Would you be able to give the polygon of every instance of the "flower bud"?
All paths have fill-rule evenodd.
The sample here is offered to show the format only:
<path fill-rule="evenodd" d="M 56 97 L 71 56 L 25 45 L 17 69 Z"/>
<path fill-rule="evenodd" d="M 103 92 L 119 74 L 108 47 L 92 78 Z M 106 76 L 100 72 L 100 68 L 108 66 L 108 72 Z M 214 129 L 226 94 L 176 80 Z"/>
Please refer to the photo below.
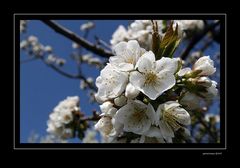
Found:
<path fill-rule="evenodd" d="M 124 96 L 122 95 L 114 99 L 114 101 L 115 105 L 120 106 L 120 107 L 126 104 L 127 100 L 128 99 Z"/>
<path fill-rule="evenodd" d="M 130 99 L 133 99 L 137 97 L 140 91 L 135 88 L 130 82 L 126 87 L 125 96 Z"/>
<path fill-rule="evenodd" d="M 100 104 L 100 108 L 103 114 L 101 115 L 108 116 L 113 116 L 116 112 L 117 110 L 114 106 L 113 108 L 113 104 L 109 101 L 104 102 L 101 106 Z"/>
<path fill-rule="evenodd" d="M 216 68 L 215 69 L 214 64 L 213 60 L 211 60 L 209 56 L 204 56 L 202 57 L 196 61 L 194 65 L 193 64 L 193 69 L 194 71 L 199 70 L 201 70 L 201 72 L 197 75 L 202 76 L 208 76 L 213 74 L 214 72 L 215 74 Z"/>

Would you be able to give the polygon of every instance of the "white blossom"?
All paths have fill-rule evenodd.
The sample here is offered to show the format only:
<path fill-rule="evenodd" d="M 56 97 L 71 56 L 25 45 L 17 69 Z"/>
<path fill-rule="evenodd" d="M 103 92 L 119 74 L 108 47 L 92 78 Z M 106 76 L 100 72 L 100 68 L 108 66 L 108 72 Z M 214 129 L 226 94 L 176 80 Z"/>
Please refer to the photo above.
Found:
<path fill-rule="evenodd" d="M 20 33 L 26 32 L 27 24 L 28 20 L 20 20 Z"/>
<path fill-rule="evenodd" d="M 100 131 L 100 133 L 104 136 L 108 136 L 111 132 L 113 128 L 112 122 L 111 121 L 111 117 L 105 116 L 103 116 L 95 125 L 95 129 L 99 131 Z"/>
<path fill-rule="evenodd" d="M 189 110 L 195 110 L 201 108 L 201 101 L 202 101 L 201 97 L 200 97 L 195 94 L 190 92 L 186 92 L 180 100 L 180 104 L 184 105 Z"/>
<path fill-rule="evenodd" d="M 73 42 L 72 44 L 72 48 L 75 49 L 80 48 L 80 45 L 76 44 L 78 43 Z"/>
<path fill-rule="evenodd" d="M 112 40 L 111 38 L 110 42 L 113 46 L 117 44 L 122 41 L 124 41 L 128 38 L 128 34 L 127 31 L 123 25 L 120 25 L 113 34 L 112 36 Z"/>
<path fill-rule="evenodd" d="M 177 76 L 182 76 L 186 75 L 186 74 L 191 72 L 191 68 L 186 67 L 188 68 L 184 68 L 180 70 L 179 70 L 177 74 L 179 75 Z"/>
<path fill-rule="evenodd" d="M 90 61 L 88 60 L 92 58 L 92 54 L 91 53 L 87 53 L 89 54 L 82 55 L 81 60 L 82 58 L 82 61 L 86 62 Z"/>
<path fill-rule="evenodd" d="M 157 127 L 151 126 L 150 129 L 141 136 L 139 143 L 165 143 L 163 136 L 160 129 Z"/>
<path fill-rule="evenodd" d="M 154 52 L 150 51 L 141 56 L 136 65 L 136 68 L 138 68 L 138 71 L 134 71 L 130 73 L 130 83 L 137 89 L 146 95 L 151 99 L 154 100 L 164 92 L 174 86 L 176 81 L 175 78 L 174 73 L 176 72 L 178 65 L 178 59 L 174 58 L 174 59 L 164 57 L 159 60 L 155 61 L 155 57 Z"/>
<path fill-rule="evenodd" d="M 97 77 L 96 82 L 96 86 L 98 87 L 98 91 L 96 95 L 95 96 L 97 100 L 98 101 L 103 102 L 109 99 L 112 99 L 117 97 L 121 95 L 121 93 L 125 90 L 128 80 L 128 75 L 126 72 L 122 72 L 115 68 L 110 64 L 108 64 L 101 72 L 99 77 Z"/>
<path fill-rule="evenodd" d="M 174 22 L 176 25 L 177 23 L 180 30 L 185 32 L 188 33 L 196 32 L 201 31 L 204 29 L 204 24 L 203 20 L 175 20 Z"/>
<path fill-rule="evenodd" d="M 212 119 L 217 123 L 221 122 L 220 121 L 220 116 L 215 114 L 206 114 L 204 118 L 207 122 L 210 122 L 211 118 Z"/>
<path fill-rule="evenodd" d="M 150 103 L 147 105 L 137 100 L 134 101 L 130 100 L 126 105 L 120 108 L 117 112 L 115 116 L 115 120 L 124 125 L 123 130 L 127 132 L 132 132 L 138 134 L 142 134 L 146 132 L 150 129 L 151 124 L 154 122 L 155 116 L 155 112 L 151 104 Z"/>
<path fill-rule="evenodd" d="M 155 120 L 156 125 L 159 125 L 162 135 L 167 142 L 171 142 L 171 140 L 174 136 L 174 131 L 176 131 L 180 128 L 183 127 L 179 124 L 185 125 L 189 125 L 191 123 L 191 119 L 189 114 L 185 109 L 181 108 L 179 103 L 173 101 L 169 101 L 165 103 L 160 105 L 159 104 L 156 114 L 156 122 Z"/>
<path fill-rule="evenodd" d="M 80 30 L 83 31 L 89 30 L 95 27 L 95 24 L 92 22 L 90 21 L 81 25 Z"/>
<path fill-rule="evenodd" d="M 27 49 L 25 48 L 29 45 L 27 41 L 26 40 L 22 40 L 20 43 L 20 48 L 23 49 Z"/>
<path fill-rule="evenodd" d="M 194 63 L 196 64 L 194 64 L 192 69 L 195 70 L 201 70 L 201 74 L 200 72 L 199 76 L 208 76 L 213 74 L 214 72 L 215 74 L 216 68 L 215 69 L 214 64 L 213 60 L 211 60 L 209 56 L 204 56 L 200 58 Z"/>
<path fill-rule="evenodd" d="M 218 89 L 216 88 L 217 86 L 217 82 L 212 80 L 211 81 L 211 86 L 207 88 L 207 92 L 201 93 L 207 100 L 211 99 L 217 96 L 218 92 Z"/>
<path fill-rule="evenodd" d="M 74 96 L 72 97 L 68 97 L 64 100 L 59 103 L 54 109 L 52 113 L 49 115 L 49 119 L 47 123 L 48 126 L 47 131 L 48 132 L 61 137 L 66 138 L 70 136 L 71 136 L 71 131 L 66 128 L 65 127 L 66 124 L 70 123 L 73 119 L 73 112 L 75 111 L 79 111 L 79 98 L 78 96 Z"/>
<path fill-rule="evenodd" d="M 212 83 L 212 79 L 211 81 L 208 77 L 204 76 L 201 76 L 203 77 L 196 78 L 196 84 L 199 85 L 203 86 L 208 88 L 211 87 L 213 82 Z"/>
<path fill-rule="evenodd" d="M 127 102 L 127 98 L 123 95 L 120 96 L 114 99 L 114 103 L 116 106 L 120 106 L 120 107 L 126 104 Z"/>
<path fill-rule="evenodd" d="M 147 50 L 151 49 L 152 33 L 153 30 L 151 21 L 149 20 L 135 20 L 134 22 L 130 24 L 130 25 L 127 30 L 124 26 L 120 25 L 117 30 L 113 33 L 112 40 L 111 38 L 110 43 L 114 46 L 117 44 L 122 41 L 136 40 L 139 42 L 140 46 L 145 48 Z M 163 22 L 162 20 L 157 20 L 159 32 L 160 36 L 162 36 L 162 30 L 164 29 Z"/>
<path fill-rule="evenodd" d="M 149 20 L 135 20 L 134 22 L 130 24 L 128 32 L 129 39 L 135 39 L 139 42 L 141 47 L 143 47 L 148 50 L 149 49 L 151 49 L 152 35 L 153 30 L 152 26 L 152 22 Z M 156 21 L 158 25 L 159 35 L 161 36 L 164 34 L 162 33 L 163 25 L 162 20 L 156 20 Z"/>
<path fill-rule="evenodd" d="M 129 71 L 133 70 L 135 65 L 139 58 L 145 51 L 143 48 L 141 48 L 136 40 L 131 40 L 127 42 L 121 42 L 116 45 L 115 45 L 113 49 L 116 55 L 109 58 L 109 62 L 114 66 L 116 66 L 119 70 L 124 71 Z"/>
<path fill-rule="evenodd" d="M 112 116 L 110 117 L 114 116 L 117 110 L 114 106 L 113 108 L 113 103 L 109 102 L 111 101 L 108 101 L 104 102 L 101 106 L 100 104 L 100 109 L 102 113 L 101 115 L 106 116 Z"/>
<path fill-rule="evenodd" d="M 129 99 L 134 99 L 135 98 L 139 95 L 140 91 L 134 87 L 131 83 L 128 83 L 126 87 L 125 94 L 125 96 Z"/>
<path fill-rule="evenodd" d="M 44 47 L 44 50 L 47 52 L 51 53 L 53 50 L 51 46 L 48 45 Z"/>
<path fill-rule="evenodd" d="M 31 43 L 37 43 L 38 42 L 38 38 L 36 36 L 30 35 L 32 36 L 29 36 L 27 40 Z"/>
<path fill-rule="evenodd" d="M 88 61 L 89 64 L 97 65 L 101 64 L 101 60 L 99 58 L 93 57 L 95 58 L 89 58 Z"/>

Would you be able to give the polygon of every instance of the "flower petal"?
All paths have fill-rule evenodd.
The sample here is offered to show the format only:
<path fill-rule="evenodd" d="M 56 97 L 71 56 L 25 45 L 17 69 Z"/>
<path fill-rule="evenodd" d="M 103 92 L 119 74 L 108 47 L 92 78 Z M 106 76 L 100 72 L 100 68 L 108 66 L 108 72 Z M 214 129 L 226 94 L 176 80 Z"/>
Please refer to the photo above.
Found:
<path fill-rule="evenodd" d="M 176 120 L 180 123 L 184 125 L 190 125 L 191 123 L 191 119 L 189 114 L 185 109 L 178 107 L 179 108 L 174 108 L 174 109 L 170 111 L 172 115 L 176 117 Z"/>
<path fill-rule="evenodd" d="M 168 124 L 161 120 L 159 123 L 160 129 L 162 134 L 165 140 L 166 139 L 173 138 L 174 137 L 174 133 L 170 126 Z"/>
<path fill-rule="evenodd" d="M 125 51 L 127 47 L 127 42 L 121 42 L 117 44 L 116 44 L 113 49 L 117 56 L 121 56 L 124 55 Z"/>
<path fill-rule="evenodd" d="M 161 71 L 161 72 L 157 74 L 157 78 L 158 77 L 155 85 L 154 86 L 154 87 L 157 91 L 157 97 L 163 93 L 164 92 L 170 89 L 174 86 L 176 82 L 175 77 L 171 72 L 167 71 Z"/>
<path fill-rule="evenodd" d="M 135 40 L 130 40 L 129 42 L 128 40 L 127 46 L 127 50 L 128 54 L 132 57 L 134 56 L 135 58 L 140 56 L 141 52 L 140 46 L 138 42 Z"/>
<path fill-rule="evenodd" d="M 139 68 L 137 69 L 141 72 L 145 72 L 144 73 L 149 71 L 153 69 L 155 62 L 155 56 L 153 52 L 151 51 L 144 53 L 139 59 L 137 63 L 136 64 L 135 68 Z"/>
<path fill-rule="evenodd" d="M 143 86 L 142 89 L 139 90 L 141 91 L 146 95 L 152 100 L 154 100 L 163 92 L 160 92 L 154 88 L 156 87 L 152 85 L 145 85 L 147 86 Z"/>
<path fill-rule="evenodd" d="M 155 111 L 153 107 L 149 102 L 147 109 L 146 114 L 150 119 L 152 123 L 153 124 L 155 120 L 156 116 L 156 115 Z"/>
<path fill-rule="evenodd" d="M 191 68 L 187 67 L 188 68 L 184 68 L 180 70 L 177 74 L 179 75 L 177 76 L 183 76 L 189 72 L 191 72 Z"/>
<path fill-rule="evenodd" d="M 175 58 L 172 58 L 162 57 L 160 60 L 156 61 L 156 71 L 159 72 L 163 70 L 168 71 L 169 71 L 173 74 L 175 73 L 178 67 L 178 63 L 179 59 Z"/>
<path fill-rule="evenodd" d="M 163 138 L 162 134 L 160 129 L 156 127 L 150 127 L 150 129 L 145 133 L 143 134 L 146 136 L 150 137 Z"/>
<path fill-rule="evenodd" d="M 137 71 L 133 71 L 135 72 L 131 72 L 130 75 L 129 80 L 132 85 L 137 89 L 140 90 L 143 85 L 144 85 L 145 79 L 143 75 Z"/>
<path fill-rule="evenodd" d="M 133 108 L 130 106 L 133 104 L 129 103 L 119 109 L 116 113 L 115 117 L 115 121 L 120 123 L 124 123 L 125 120 L 126 122 L 126 120 L 133 111 Z"/>

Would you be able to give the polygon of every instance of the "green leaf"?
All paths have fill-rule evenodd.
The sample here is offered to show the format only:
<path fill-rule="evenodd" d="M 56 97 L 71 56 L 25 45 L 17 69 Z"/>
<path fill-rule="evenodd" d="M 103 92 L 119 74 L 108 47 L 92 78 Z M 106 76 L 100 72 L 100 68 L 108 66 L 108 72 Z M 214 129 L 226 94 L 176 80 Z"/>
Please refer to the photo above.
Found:
<path fill-rule="evenodd" d="M 161 41 L 160 43 L 160 47 L 156 55 L 156 58 L 159 59 L 162 57 L 168 57 L 172 58 L 175 51 L 178 46 L 179 46 L 181 39 L 178 35 L 178 25 L 176 25 L 176 29 L 174 31 L 173 26 L 173 22 L 171 22 L 170 26 L 169 26 L 165 35 Z"/>
<path fill-rule="evenodd" d="M 162 33 L 165 33 L 167 30 L 167 20 L 163 20 L 162 23 L 162 27 L 163 25 L 162 29 Z"/>

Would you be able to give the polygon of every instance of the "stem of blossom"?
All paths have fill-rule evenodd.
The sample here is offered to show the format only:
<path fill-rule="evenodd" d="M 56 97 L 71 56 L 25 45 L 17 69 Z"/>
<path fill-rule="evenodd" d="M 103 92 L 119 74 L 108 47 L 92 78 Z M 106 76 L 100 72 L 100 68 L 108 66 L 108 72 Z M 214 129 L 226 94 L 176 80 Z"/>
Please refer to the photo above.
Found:
<path fill-rule="evenodd" d="M 113 56 L 113 53 L 110 51 L 105 50 L 102 48 L 98 46 L 91 43 L 83 38 L 82 38 L 78 36 L 74 33 L 66 28 L 60 25 L 53 21 L 49 20 L 40 20 L 47 25 L 55 31 L 60 34 L 75 42 L 88 50 L 100 56 L 109 58 L 107 57 Z"/>

